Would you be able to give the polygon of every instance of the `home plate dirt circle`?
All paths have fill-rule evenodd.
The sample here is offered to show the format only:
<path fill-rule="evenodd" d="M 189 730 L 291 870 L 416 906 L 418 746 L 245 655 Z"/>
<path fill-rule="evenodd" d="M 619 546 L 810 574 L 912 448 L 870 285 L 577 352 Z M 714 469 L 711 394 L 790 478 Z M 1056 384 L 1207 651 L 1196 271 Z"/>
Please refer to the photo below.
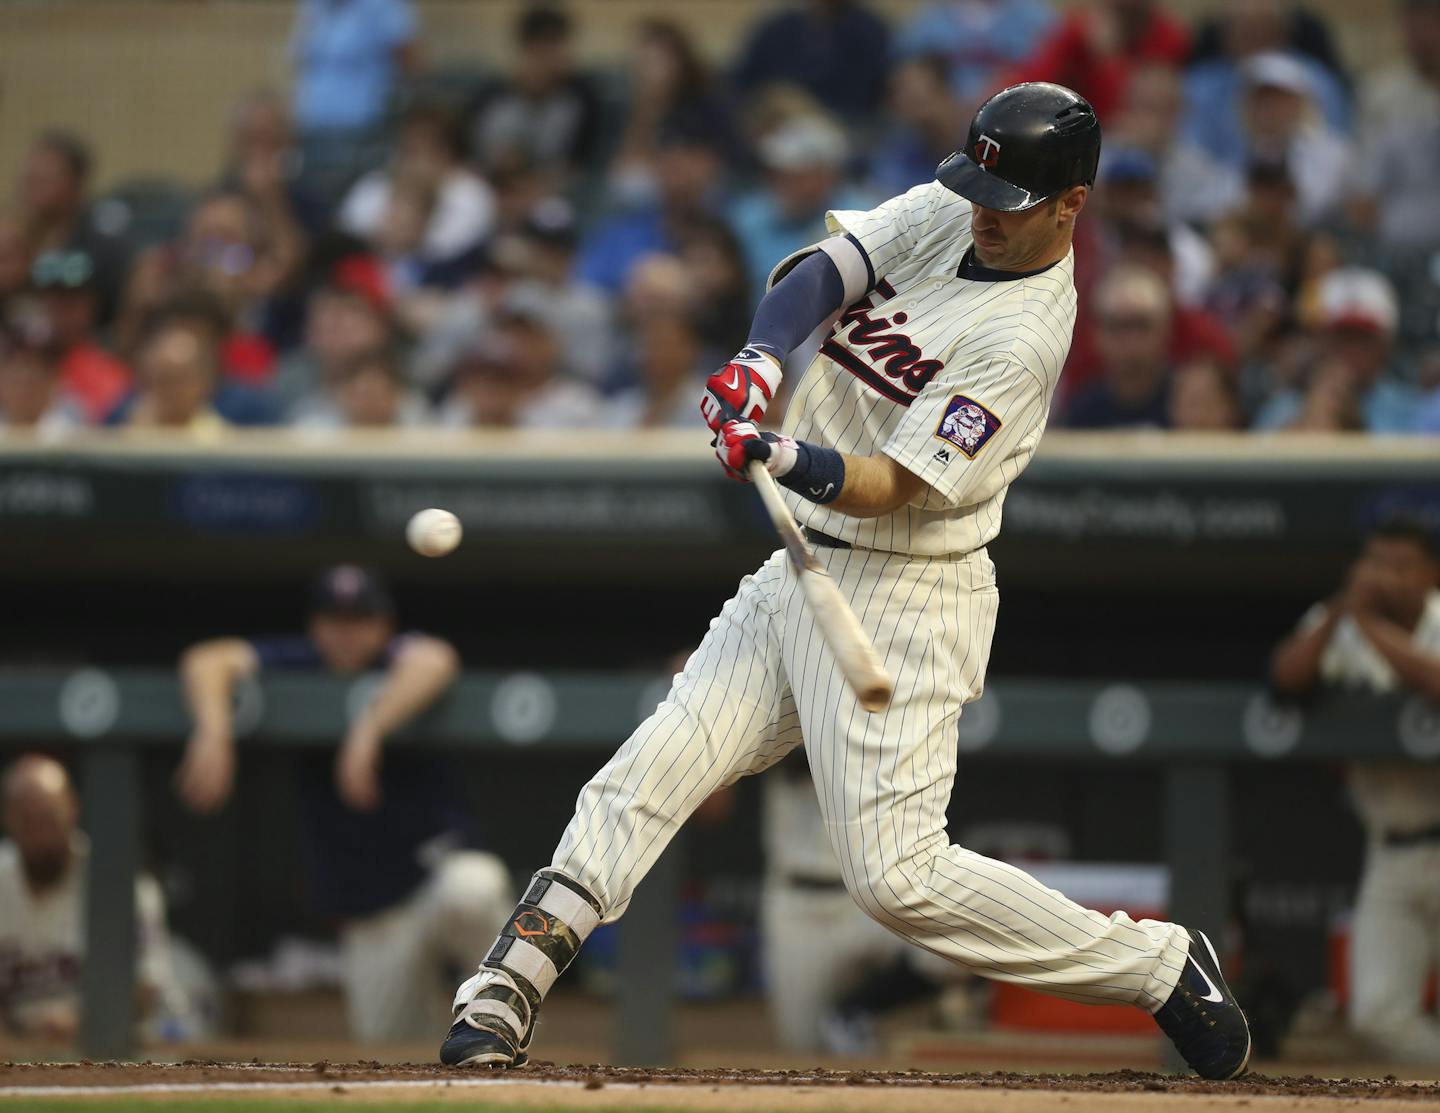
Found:
<path fill-rule="evenodd" d="M 0 1064 L 0 1102 L 17 1098 L 152 1096 L 158 1106 L 174 1096 L 283 1095 L 292 1102 L 306 1095 L 333 1103 L 338 1099 L 442 1102 L 484 1099 L 521 1108 L 538 1105 L 582 1109 L 823 1110 L 968 1113 L 1115 1110 L 1167 1110 L 1415 1108 L 1417 1103 L 1440 1102 L 1440 1083 L 1374 1079 L 1256 1076 L 1225 1084 L 1128 1070 L 1096 1074 L 959 1073 L 811 1070 L 652 1069 L 536 1063 L 520 1071 L 456 1070 L 429 1064 L 381 1064 L 377 1062 L 245 1063 L 193 1060 L 176 1063 Z"/>

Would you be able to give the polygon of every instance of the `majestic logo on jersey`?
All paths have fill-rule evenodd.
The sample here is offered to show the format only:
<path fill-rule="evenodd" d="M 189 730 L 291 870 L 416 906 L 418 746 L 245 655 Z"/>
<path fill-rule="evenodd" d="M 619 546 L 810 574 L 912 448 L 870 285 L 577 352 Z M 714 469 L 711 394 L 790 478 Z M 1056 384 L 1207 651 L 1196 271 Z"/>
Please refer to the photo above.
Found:
<path fill-rule="evenodd" d="M 987 135 L 982 133 L 974 148 L 975 161 L 982 169 L 990 170 L 996 165 L 1002 145 Z"/>
<path fill-rule="evenodd" d="M 944 367 L 940 360 L 928 359 L 908 335 L 897 328 L 908 323 L 908 315 L 902 311 L 887 317 L 873 314 L 876 307 L 872 294 L 852 305 L 838 321 L 830 337 L 821 347 L 821 352 L 845 368 L 881 395 L 903 406 L 909 406 L 917 396 Z M 896 290 L 882 279 L 875 288 L 883 298 L 895 298 Z M 843 346 L 838 340 L 843 336 L 850 348 Z M 863 358 L 852 348 L 863 352 Z"/>
<path fill-rule="evenodd" d="M 997 416 L 980 403 L 964 395 L 956 395 L 950 401 L 934 435 L 958 447 L 968 458 L 973 459 L 1003 423 Z"/>

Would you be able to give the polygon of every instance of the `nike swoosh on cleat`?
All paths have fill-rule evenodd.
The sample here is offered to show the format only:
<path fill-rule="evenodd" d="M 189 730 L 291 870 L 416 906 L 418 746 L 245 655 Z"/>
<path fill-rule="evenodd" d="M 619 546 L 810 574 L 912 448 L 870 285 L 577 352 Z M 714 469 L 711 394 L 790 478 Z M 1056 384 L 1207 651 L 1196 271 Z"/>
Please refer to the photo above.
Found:
<path fill-rule="evenodd" d="M 1203 1000 L 1214 1003 L 1221 1003 L 1225 1000 L 1223 995 L 1201 967 L 1191 959 L 1191 964 L 1204 981 L 1210 992 L 1200 996 Z"/>

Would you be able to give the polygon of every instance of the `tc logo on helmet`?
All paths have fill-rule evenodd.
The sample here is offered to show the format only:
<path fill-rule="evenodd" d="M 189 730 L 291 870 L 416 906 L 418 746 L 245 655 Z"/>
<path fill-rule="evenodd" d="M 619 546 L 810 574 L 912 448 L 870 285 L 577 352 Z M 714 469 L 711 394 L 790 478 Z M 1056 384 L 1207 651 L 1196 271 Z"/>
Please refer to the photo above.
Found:
<path fill-rule="evenodd" d="M 1001 144 L 987 135 L 982 133 L 974 148 L 975 160 L 982 169 L 989 170 L 995 166 L 1001 149 Z"/>

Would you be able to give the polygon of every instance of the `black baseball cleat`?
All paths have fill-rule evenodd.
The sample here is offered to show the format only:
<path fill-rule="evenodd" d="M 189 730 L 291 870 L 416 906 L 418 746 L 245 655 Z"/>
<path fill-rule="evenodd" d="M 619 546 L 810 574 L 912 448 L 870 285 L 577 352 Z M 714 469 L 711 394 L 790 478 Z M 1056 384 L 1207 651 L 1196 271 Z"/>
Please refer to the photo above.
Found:
<path fill-rule="evenodd" d="M 1157 1023 L 1192 1069 L 1203 1078 L 1214 1080 L 1232 1079 L 1246 1073 L 1251 1053 L 1251 1038 L 1248 1022 L 1223 977 L 1215 950 L 1203 932 L 1188 931 L 1191 942 L 1188 957 L 1174 991 L 1161 1009 L 1154 1015 Z"/>
<path fill-rule="evenodd" d="M 501 1030 L 501 1026 L 478 1026 L 462 1015 L 452 1026 L 441 1044 L 439 1059 L 445 1065 L 459 1067 L 472 1067 L 515 1068 L 524 1066 L 528 1061 L 528 1048 L 517 1046 L 510 1032 Z"/>
<path fill-rule="evenodd" d="M 533 1000 L 520 990 L 505 971 L 482 967 L 458 988 L 454 1003 L 454 1022 L 442 1042 L 438 1058 L 447 1066 L 512 1068 L 526 1065 L 539 1002 L 538 993 Z"/>

